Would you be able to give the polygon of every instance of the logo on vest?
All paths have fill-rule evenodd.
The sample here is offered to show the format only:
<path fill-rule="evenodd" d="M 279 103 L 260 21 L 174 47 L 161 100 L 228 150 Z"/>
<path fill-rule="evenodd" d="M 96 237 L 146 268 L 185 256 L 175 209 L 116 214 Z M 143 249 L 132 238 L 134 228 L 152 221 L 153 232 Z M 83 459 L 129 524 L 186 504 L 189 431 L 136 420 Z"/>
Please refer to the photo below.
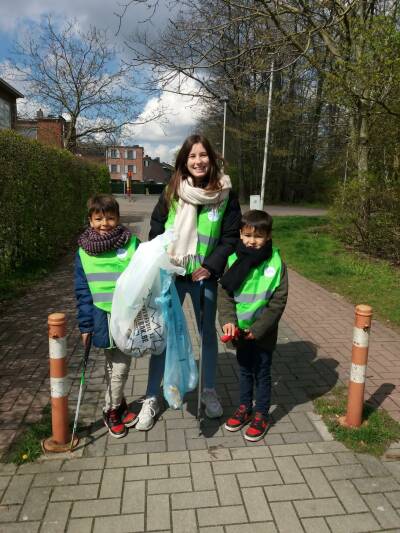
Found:
<path fill-rule="evenodd" d="M 276 275 L 276 271 L 275 267 L 271 266 L 268 266 L 264 271 L 264 273 L 265 277 L 270 278 L 274 277 L 275 273 Z"/>
<path fill-rule="evenodd" d="M 123 248 L 120 248 L 116 250 L 116 254 L 118 258 L 118 259 L 122 260 L 126 259 L 128 254 L 127 250 Z"/>
<path fill-rule="evenodd" d="M 220 216 L 218 208 L 211 208 L 208 212 L 208 218 L 211 222 L 215 222 L 218 221 Z"/>

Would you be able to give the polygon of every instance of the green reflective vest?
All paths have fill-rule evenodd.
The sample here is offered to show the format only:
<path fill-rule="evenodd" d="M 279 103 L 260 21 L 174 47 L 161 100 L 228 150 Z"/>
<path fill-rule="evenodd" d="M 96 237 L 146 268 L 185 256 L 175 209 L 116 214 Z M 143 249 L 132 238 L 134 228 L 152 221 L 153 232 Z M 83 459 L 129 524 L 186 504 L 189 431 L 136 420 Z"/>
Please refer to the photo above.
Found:
<path fill-rule="evenodd" d="M 128 265 L 139 244 L 138 238 L 132 235 L 128 244 L 116 250 L 105 252 L 95 256 L 88 255 L 82 248 L 79 248 L 79 254 L 93 300 L 93 304 L 97 307 L 109 313 L 111 312 L 112 299 L 117 279 Z"/>
<path fill-rule="evenodd" d="M 251 270 L 239 290 L 234 292 L 234 297 L 236 308 L 236 312 L 238 320 L 238 324 L 241 329 L 247 329 L 253 324 L 269 301 L 276 288 L 280 285 L 282 265 L 282 261 L 279 252 L 278 248 L 273 248 L 272 255 L 270 259 L 263 262 Z M 228 259 L 228 264 L 230 268 L 237 259 L 237 254 L 232 254 Z"/>
<path fill-rule="evenodd" d="M 201 266 L 204 259 L 209 256 L 216 247 L 220 238 L 222 221 L 228 201 L 226 198 L 224 201 L 216 205 L 206 205 L 202 206 L 197 218 L 197 229 L 198 239 L 195 259 L 188 264 L 186 268 L 186 273 L 190 274 Z M 165 225 L 165 229 L 169 229 L 173 226 L 176 214 L 177 202 L 175 199 L 171 205 Z"/>

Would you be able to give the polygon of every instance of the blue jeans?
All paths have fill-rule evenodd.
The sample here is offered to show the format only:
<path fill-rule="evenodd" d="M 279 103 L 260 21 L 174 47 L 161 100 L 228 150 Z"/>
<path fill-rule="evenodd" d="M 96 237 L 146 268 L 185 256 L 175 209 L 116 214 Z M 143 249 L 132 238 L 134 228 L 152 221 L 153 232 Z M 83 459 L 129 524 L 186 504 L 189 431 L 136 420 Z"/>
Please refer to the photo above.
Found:
<path fill-rule="evenodd" d="M 257 346 L 256 342 L 252 340 L 243 340 L 238 342 L 237 353 L 237 358 L 239 365 L 240 403 L 246 405 L 249 411 L 252 411 L 253 399 L 253 391 L 255 383 L 255 411 L 267 416 L 270 408 L 271 400 L 271 374 L 272 352 L 267 351 Z"/>
<path fill-rule="evenodd" d="M 208 279 L 203 281 L 204 287 L 204 306 L 203 341 L 202 351 L 203 363 L 203 382 L 205 388 L 214 388 L 218 351 L 218 346 L 215 326 L 217 293 L 217 281 L 214 279 Z M 175 282 L 176 288 L 182 305 L 187 293 L 190 295 L 193 305 L 198 329 L 200 332 L 200 282 L 194 282 L 189 279 L 178 277 Z M 149 373 L 146 397 L 157 396 L 160 392 L 160 387 L 164 372 L 165 362 L 165 351 L 159 355 L 151 355 L 149 367 Z"/>

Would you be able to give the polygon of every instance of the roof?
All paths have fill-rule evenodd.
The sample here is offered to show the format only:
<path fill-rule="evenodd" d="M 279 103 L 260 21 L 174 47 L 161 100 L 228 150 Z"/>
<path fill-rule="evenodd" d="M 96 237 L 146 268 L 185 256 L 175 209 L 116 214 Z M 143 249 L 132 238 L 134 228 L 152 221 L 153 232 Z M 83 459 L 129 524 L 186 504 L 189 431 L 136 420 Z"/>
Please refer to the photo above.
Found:
<path fill-rule="evenodd" d="M 11 93 L 17 97 L 18 98 L 24 98 L 24 95 L 1 78 L 0 79 L 0 87 L 4 88 L 7 91 Z"/>

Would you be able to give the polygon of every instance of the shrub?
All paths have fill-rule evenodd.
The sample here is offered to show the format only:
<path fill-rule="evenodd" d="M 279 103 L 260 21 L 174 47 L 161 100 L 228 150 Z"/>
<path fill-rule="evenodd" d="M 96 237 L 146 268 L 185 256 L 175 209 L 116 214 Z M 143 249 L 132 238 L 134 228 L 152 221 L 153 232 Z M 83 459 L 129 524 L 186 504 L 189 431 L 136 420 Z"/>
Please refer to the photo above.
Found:
<path fill-rule="evenodd" d="M 14 270 L 34 264 L 43 264 L 57 256 L 65 245 L 83 224 L 86 210 L 85 205 L 88 197 L 95 192 L 109 192 L 109 174 L 107 169 L 81 160 L 67 151 L 45 146 L 36 141 L 29 140 L 12 131 L 0 131 L 0 209 L 4 220 L 0 227 L 0 274 L 6 276 Z"/>

